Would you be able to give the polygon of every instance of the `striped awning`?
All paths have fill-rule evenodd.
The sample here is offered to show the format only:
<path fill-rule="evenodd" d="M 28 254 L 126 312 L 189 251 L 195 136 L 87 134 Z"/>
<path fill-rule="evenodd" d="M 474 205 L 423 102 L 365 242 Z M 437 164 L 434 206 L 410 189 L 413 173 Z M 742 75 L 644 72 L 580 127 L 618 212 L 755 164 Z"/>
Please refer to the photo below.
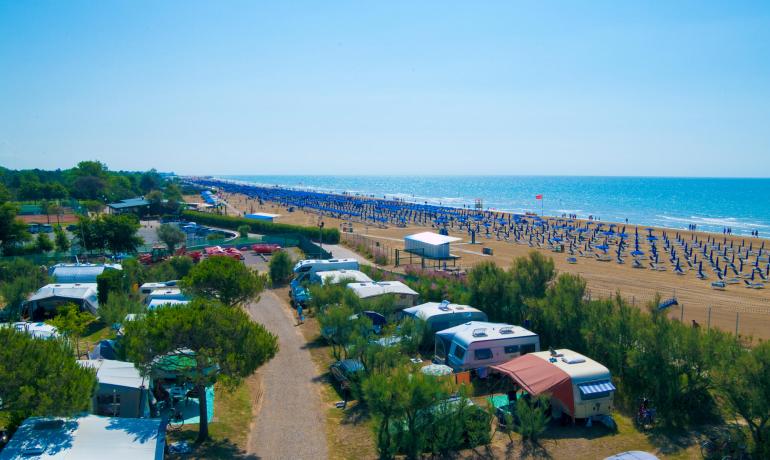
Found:
<path fill-rule="evenodd" d="M 608 392 L 617 390 L 610 380 L 588 383 L 579 385 L 579 388 L 582 395 L 588 395 Z"/>

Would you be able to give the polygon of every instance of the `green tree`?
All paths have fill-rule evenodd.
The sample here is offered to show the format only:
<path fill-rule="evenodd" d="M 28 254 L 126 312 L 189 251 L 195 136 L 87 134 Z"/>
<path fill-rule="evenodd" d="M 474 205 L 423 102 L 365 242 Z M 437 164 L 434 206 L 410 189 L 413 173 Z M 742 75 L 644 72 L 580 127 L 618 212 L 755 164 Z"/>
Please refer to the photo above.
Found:
<path fill-rule="evenodd" d="M 539 437 L 546 429 L 550 418 L 547 414 L 549 403 L 548 395 L 540 395 L 533 398 L 521 398 L 516 403 L 516 416 L 513 422 L 513 429 L 520 434 L 522 438 L 531 442 L 536 442 Z"/>
<path fill-rule="evenodd" d="M 0 205 L 0 247 L 6 255 L 15 248 L 17 244 L 26 241 L 30 238 L 26 224 L 16 217 L 19 210 L 16 205 L 7 202 Z"/>
<path fill-rule="evenodd" d="M 162 179 L 155 169 L 150 169 L 152 170 L 146 172 L 141 175 L 139 183 L 142 192 L 146 194 L 152 190 L 160 189 L 162 183 Z"/>
<path fill-rule="evenodd" d="M 85 217 L 80 218 L 77 228 L 74 232 L 77 243 L 82 247 L 88 250 L 108 250 L 114 253 L 126 252 L 131 253 L 136 252 L 137 247 L 143 243 L 142 238 L 137 235 L 140 225 L 136 217 L 132 215 L 126 214 L 122 215 L 103 215 L 93 218 Z"/>
<path fill-rule="evenodd" d="M 149 202 L 149 213 L 153 215 L 158 215 L 162 213 L 163 201 L 163 193 L 159 190 L 153 190 L 145 195 L 145 199 Z"/>
<path fill-rule="evenodd" d="M 185 292 L 194 297 L 196 296 L 219 301 L 228 306 L 238 306 L 249 301 L 257 299 L 259 294 L 263 289 L 266 283 L 266 277 L 246 266 L 241 262 L 232 258 L 223 256 L 216 256 L 207 258 L 191 269 L 189 274 L 181 280 L 180 285 Z"/>
<path fill-rule="evenodd" d="M 250 230 L 250 227 L 247 225 L 242 225 L 237 228 L 238 233 L 241 238 L 247 238 Z"/>
<path fill-rule="evenodd" d="M 402 452 L 410 459 L 417 459 L 428 446 L 428 428 L 434 415 L 430 409 L 446 399 L 455 390 L 449 381 L 426 375 L 420 372 L 412 373 L 413 369 L 407 365 L 382 374 L 374 374 L 364 381 L 362 387 L 367 405 L 377 421 L 377 447 L 381 458 L 393 458 L 395 453 Z"/>
<path fill-rule="evenodd" d="M 216 302 L 199 299 L 189 304 L 165 307 L 151 311 L 145 316 L 125 325 L 124 347 L 127 357 L 146 375 L 150 375 L 165 361 L 157 359 L 173 357 L 186 363 L 185 369 L 176 369 L 192 381 L 198 395 L 205 395 L 206 388 L 219 381 L 230 386 L 237 384 L 274 356 L 278 349 L 276 337 L 259 324 L 252 322 L 246 313 L 239 309 L 234 309 Z M 200 397 L 200 419 L 198 443 L 208 439 L 208 423 L 206 397 Z"/>
<path fill-rule="evenodd" d="M 57 251 L 62 252 L 67 252 L 70 248 L 70 241 L 64 229 L 58 224 L 54 229 L 55 238 L 54 240 Z"/>
<path fill-rule="evenodd" d="M 95 372 L 78 364 L 73 358 L 71 348 L 61 340 L 43 340 L 34 338 L 27 334 L 10 328 L 0 328 L 0 341 L 3 345 L 0 349 L 0 411 L 9 414 L 11 427 L 17 426 L 21 421 L 30 416 L 70 416 L 79 412 L 88 410 L 96 384 Z"/>
<path fill-rule="evenodd" d="M 770 458 L 770 342 L 766 341 L 751 350 L 742 350 L 736 359 L 723 365 L 717 375 L 717 387 L 721 399 L 726 403 L 726 407 L 743 420 L 751 433 L 756 458 Z"/>
<path fill-rule="evenodd" d="M 52 325 L 61 333 L 71 341 L 74 341 L 76 352 L 78 357 L 81 355 L 79 350 L 80 340 L 84 335 L 89 324 L 94 321 L 94 317 L 89 313 L 85 312 L 81 312 L 79 306 L 72 304 L 61 306 L 57 311 L 57 315 L 48 321 Z"/>
<path fill-rule="evenodd" d="M 46 272 L 25 259 L 12 259 L 12 260 L 0 262 L 0 294 L 6 303 L 5 308 L 5 315 L 11 320 L 16 320 L 20 318 L 22 305 L 26 300 L 28 295 L 36 290 L 40 287 L 47 284 L 51 281 Z"/>
<path fill-rule="evenodd" d="M 156 232 L 159 240 L 166 244 L 170 253 L 173 254 L 177 246 L 178 245 L 186 241 L 186 234 L 175 225 L 167 224 L 161 224 L 158 228 Z"/>
<path fill-rule="evenodd" d="M 48 235 L 44 233 L 38 233 L 38 235 L 35 242 L 35 246 L 38 251 L 43 252 L 48 252 L 54 249 L 54 244 Z"/>
<path fill-rule="evenodd" d="M 269 276 L 271 281 L 274 286 L 278 286 L 286 284 L 291 278 L 293 274 L 293 261 L 286 251 L 281 250 L 273 255 L 269 263 Z"/>
<path fill-rule="evenodd" d="M 103 323 L 110 326 L 117 324 L 122 324 L 125 320 L 126 315 L 131 314 L 140 314 L 146 312 L 146 307 L 140 302 L 131 298 L 126 294 L 121 292 L 112 292 L 105 303 L 100 303 L 99 311 L 99 315 Z"/>

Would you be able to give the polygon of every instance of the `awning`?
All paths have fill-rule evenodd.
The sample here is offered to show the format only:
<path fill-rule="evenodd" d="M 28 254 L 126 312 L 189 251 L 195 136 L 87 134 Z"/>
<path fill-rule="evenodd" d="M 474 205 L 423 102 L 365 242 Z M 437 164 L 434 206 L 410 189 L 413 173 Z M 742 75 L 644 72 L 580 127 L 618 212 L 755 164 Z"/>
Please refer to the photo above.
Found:
<path fill-rule="evenodd" d="M 605 381 L 595 382 L 578 385 L 582 395 L 588 395 L 607 392 L 614 391 L 616 390 L 616 387 L 608 380 Z"/>
<path fill-rule="evenodd" d="M 546 360 L 531 354 L 527 354 L 513 359 L 500 365 L 490 366 L 491 370 L 508 376 L 526 391 L 532 395 L 549 394 L 560 401 L 568 414 L 574 414 L 574 404 L 572 384 L 570 377 L 566 372 Z"/>

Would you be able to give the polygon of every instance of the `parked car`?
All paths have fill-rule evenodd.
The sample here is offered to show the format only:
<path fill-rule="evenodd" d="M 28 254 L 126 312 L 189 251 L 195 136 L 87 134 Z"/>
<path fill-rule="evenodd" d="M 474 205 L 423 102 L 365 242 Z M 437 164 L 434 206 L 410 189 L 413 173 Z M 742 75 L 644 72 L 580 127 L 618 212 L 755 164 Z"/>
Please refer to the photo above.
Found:
<path fill-rule="evenodd" d="M 358 378 L 358 374 L 364 370 L 364 366 L 360 361 L 353 359 L 347 359 L 333 363 L 330 367 L 330 371 L 333 377 L 343 390 L 350 388 L 352 383 Z"/>

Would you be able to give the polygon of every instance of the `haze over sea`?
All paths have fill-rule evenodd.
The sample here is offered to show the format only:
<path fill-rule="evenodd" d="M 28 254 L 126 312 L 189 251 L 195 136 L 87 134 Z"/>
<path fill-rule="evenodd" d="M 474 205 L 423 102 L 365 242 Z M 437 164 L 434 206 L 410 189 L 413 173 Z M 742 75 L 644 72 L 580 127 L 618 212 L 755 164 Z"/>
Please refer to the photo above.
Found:
<path fill-rule="evenodd" d="M 513 212 L 540 211 L 541 203 L 534 198 L 538 194 L 544 195 L 543 210 L 546 215 L 576 214 L 582 219 L 591 215 L 607 222 L 624 222 L 627 218 L 630 224 L 685 229 L 691 224 L 697 224 L 698 230 L 721 232 L 726 227 L 731 227 L 733 234 L 748 234 L 756 229 L 764 237 L 770 236 L 770 179 L 724 178 L 579 177 L 571 176 L 389 176 L 240 175 L 217 177 L 257 184 L 369 195 L 460 207 L 473 206 L 475 198 L 483 199 L 483 207 Z"/>

